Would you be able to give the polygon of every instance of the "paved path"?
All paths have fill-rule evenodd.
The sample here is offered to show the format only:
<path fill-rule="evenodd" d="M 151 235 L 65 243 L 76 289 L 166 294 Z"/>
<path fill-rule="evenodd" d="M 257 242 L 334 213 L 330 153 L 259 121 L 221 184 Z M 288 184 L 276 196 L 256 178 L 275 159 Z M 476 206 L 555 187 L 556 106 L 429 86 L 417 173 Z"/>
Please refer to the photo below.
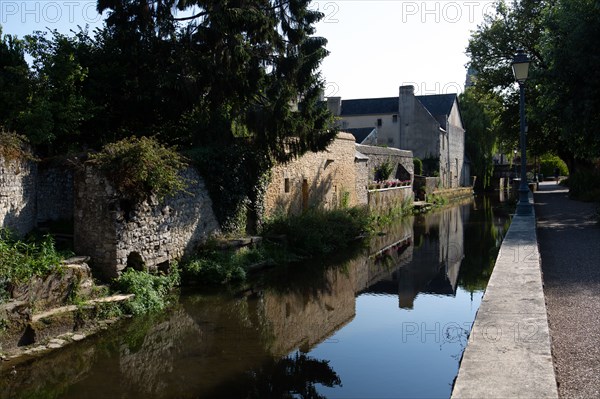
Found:
<path fill-rule="evenodd" d="M 600 398 L 600 225 L 594 220 L 595 204 L 569 200 L 566 189 L 551 182 L 543 182 L 535 196 L 538 240 L 542 266 L 544 286 L 552 345 L 554 363 L 560 398 Z"/>

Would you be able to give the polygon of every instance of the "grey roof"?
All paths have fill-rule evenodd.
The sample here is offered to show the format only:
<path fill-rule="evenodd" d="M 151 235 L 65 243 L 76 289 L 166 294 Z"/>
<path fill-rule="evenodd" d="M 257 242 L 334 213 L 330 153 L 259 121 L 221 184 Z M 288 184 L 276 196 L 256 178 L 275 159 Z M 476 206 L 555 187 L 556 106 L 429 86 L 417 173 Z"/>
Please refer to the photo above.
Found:
<path fill-rule="evenodd" d="M 428 95 L 420 96 L 416 96 L 416 97 L 430 113 L 435 116 L 438 115 L 449 115 L 453 106 L 455 100 L 457 96 L 454 92 L 450 94 Z"/>
<path fill-rule="evenodd" d="M 399 107 L 399 97 L 386 97 L 384 98 L 360 99 L 342 100 L 341 112 L 341 116 L 365 115 L 398 113 Z M 449 115 L 457 95 L 454 93 L 449 94 L 414 96 L 429 112 L 432 116 L 441 115 Z"/>
<path fill-rule="evenodd" d="M 377 128 L 372 127 L 368 127 L 366 128 L 346 128 L 341 130 L 348 133 L 351 133 L 355 138 L 356 143 L 360 144 L 361 143 Z"/>
<path fill-rule="evenodd" d="M 363 115 L 397 113 L 398 111 L 398 104 L 399 100 L 398 97 L 389 97 L 385 98 L 359 99 L 346 100 L 342 100 L 341 112 L 341 116 Z"/>

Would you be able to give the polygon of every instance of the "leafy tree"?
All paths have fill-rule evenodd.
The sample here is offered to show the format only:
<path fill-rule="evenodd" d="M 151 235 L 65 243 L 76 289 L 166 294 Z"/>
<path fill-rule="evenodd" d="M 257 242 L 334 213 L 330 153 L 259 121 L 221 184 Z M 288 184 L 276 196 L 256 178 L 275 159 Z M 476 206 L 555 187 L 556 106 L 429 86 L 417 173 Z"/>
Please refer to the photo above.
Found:
<path fill-rule="evenodd" d="M 15 130 L 17 122 L 18 115 L 26 109 L 28 99 L 30 91 L 29 69 L 25 59 L 25 43 L 14 36 L 8 35 L 3 35 L 1 25 L 0 28 L 0 125 L 4 125 L 9 130 Z"/>
<path fill-rule="evenodd" d="M 461 107 L 461 114 L 467 130 L 466 137 L 466 152 L 470 158 L 474 174 L 478 176 L 477 185 L 481 188 L 486 189 L 490 184 L 490 180 L 493 174 L 493 157 L 496 153 L 498 149 L 499 133 L 498 134 L 499 116 L 501 100 L 499 96 L 492 93 L 480 92 L 474 87 L 469 87 L 460 95 L 459 99 Z"/>
<path fill-rule="evenodd" d="M 513 2 L 509 5 L 504 1 L 498 1 L 495 14 L 487 16 L 483 23 L 471 37 L 467 50 L 470 57 L 469 66 L 477 72 L 476 87 L 483 92 L 496 93 L 502 101 L 499 107 L 499 127 L 500 143 L 505 145 L 512 142 L 515 147 L 518 141 L 518 90 L 511 73 L 510 64 L 515 50 L 522 47 L 533 61 L 526 87 L 526 100 L 528 123 L 528 148 L 534 156 L 553 151 L 573 165 L 573 160 L 597 157 L 600 153 L 599 140 L 593 128 L 597 123 L 599 102 L 598 67 L 600 61 L 596 55 L 599 49 L 596 38 L 600 30 L 600 13 L 597 1 L 589 0 L 574 2 L 563 0 L 522 0 Z"/>
<path fill-rule="evenodd" d="M 31 77 L 32 90 L 26 109 L 19 115 L 18 126 L 28 137 L 32 144 L 37 145 L 42 152 L 53 153 L 70 149 L 76 149 L 85 143 L 81 128 L 82 122 L 89 118 L 92 111 L 89 100 L 83 95 L 82 90 L 83 83 L 87 75 L 87 69 L 75 55 L 80 51 L 79 47 L 87 45 L 80 37 L 68 37 L 54 30 L 49 39 L 45 33 L 37 32 L 25 38 L 28 53 L 33 57 L 33 69 Z"/>

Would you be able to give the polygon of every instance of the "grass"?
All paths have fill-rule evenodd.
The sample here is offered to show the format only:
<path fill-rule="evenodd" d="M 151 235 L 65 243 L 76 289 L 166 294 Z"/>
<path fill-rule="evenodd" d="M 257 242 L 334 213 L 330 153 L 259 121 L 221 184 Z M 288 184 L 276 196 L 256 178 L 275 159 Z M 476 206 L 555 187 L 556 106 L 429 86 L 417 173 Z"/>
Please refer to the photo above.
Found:
<path fill-rule="evenodd" d="M 25 240 L 17 239 L 12 231 L 5 229 L 0 229 L 0 298 L 6 299 L 8 296 L 7 290 L 10 284 L 22 283 L 28 280 L 34 276 L 44 276 L 52 272 L 61 270 L 61 261 L 72 254 L 64 253 L 56 250 L 52 237 L 48 235 L 41 238 L 32 238 Z"/>
<path fill-rule="evenodd" d="M 113 290 L 127 294 L 134 294 L 134 297 L 123 305 L 125 312 L 135 315 L 150 313 L 164 310 L 169 305 L 171 293 L 174 287 L 180 283 L 179 272 L 176 266 L 172 266 L 171 271 L 169 275 L 156 275 L 148 272 L 129 269 L 123 272 L 120 277 L 114 280 L 113 285 Z"/>

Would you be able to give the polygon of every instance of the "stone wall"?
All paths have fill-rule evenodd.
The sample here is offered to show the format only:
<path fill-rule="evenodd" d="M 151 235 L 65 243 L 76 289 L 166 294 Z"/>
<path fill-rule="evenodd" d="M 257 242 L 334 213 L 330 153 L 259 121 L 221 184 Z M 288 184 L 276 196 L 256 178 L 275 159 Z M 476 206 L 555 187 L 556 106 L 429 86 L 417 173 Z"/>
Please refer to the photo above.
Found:
<path fill-rule="evenodd" d="M 10 229 L 22 236 L 34 229 L 41 222 L 61 220 L 72 220 L 74 211 L 73 190 L 73 169 L 63 164 L 53 164 L 46 162 L 39 163 L 32 161 L 6 161 L 0 157 L 0 227 Z"/>
<path fill-rule="evenodd" d="M 48 162 L 43 162 L 38 165 L 37 192 L 37 223 L 41 222 L 63 220 L 72 220 L 74 211 L 74 173 L 73 168 L 63 164 L 52 164 Z"/>
<path fill-rule="evenodd" d="M 8 161 L 0 157 L 0 227 L 11 229 L 21 236 L 32 230 L 36 224 L 36 183 L 38 171 L 36 163 L 31 161 Z"/>
<path fill-rule="evenodd" d="M 412 180 L 414 173 L 413 155 L 412 151 L 402 150 L 394 148 L 362 145 L 357 144 L 356 147 L 357 151 L 367 156 L 368 158 L 367 166 L 368 170 L 368 181 L 374 181 L 374 172 L 377 167 L 388 160 L 392 162 L 393 168 L 390 178 L 396 178 L 400 180 Z"/>
<path fill-rule="evenodd" d="M 133 268 L 154 270 L 168 267 L 170 261 L 190 253 L 202 242 L 220 230 L 212 208 L 212 203 L 202 179 L 195 170 L 189 169 L 184 172 L 185 177 L 193 182 L 187 187 L 187 193 L 180 193 L 160 203 L 151 199 L 138 204 L 119 198 L 107 179 L 92 166 L 86 165 L 83 171 L 76 174 L 75 181 L 76 192 L 75 201 L 74 236 L 75 252 L 91 256 L 90 265 L 106 278 L 115 277 L 128 266 Z"/>
<path fill-rule="evenodd" d="M 403 187 L 396 187 L 369 191 L 369 198 L 368 202 L 369 210 L 373 212 L 387 212 L 393 209 L 398 208 L 412 204 L 414 195 L 411 186 L 405 186 Z"/>
<path fill-rule="evenodd" d="M 365 167 L 355 163 L 365 162 L 356 159 L 355 138 L 349 133 L 340 133 L 331 145 L 324 151 L 316 153 L 310 152 L 288 164 L 275 166 L 272 171 L 272 177 L 265 195 L 265 216 L 269 217 L 277 213 L 292 214 L 297 214 L 309 208 L 317 208 L 332 209 L 344 203 L 350 206 L 359 204 L 359 198 L 364 200 L 364 192 L 357 193 L 357 170 Z M 359 186 L 359 191 L 363 190 Z"/>

